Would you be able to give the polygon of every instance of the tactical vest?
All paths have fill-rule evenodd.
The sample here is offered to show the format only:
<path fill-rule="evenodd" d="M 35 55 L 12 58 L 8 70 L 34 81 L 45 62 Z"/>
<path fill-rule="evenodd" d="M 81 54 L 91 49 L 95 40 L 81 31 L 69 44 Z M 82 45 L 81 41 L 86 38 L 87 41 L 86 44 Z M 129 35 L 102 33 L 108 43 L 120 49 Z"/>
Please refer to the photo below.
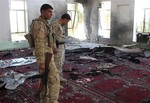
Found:
<path fill-rule="evenodd" d="M 35 36 L 34 32 L 33 28 L 34 28 L 35 21 L 41 21 L 45 24 L 47 28 L 49 28 L 50 31 L 50 26 L 44 21 L 41 19 L 35 19 L 34 21 L 33 19 L 30 27 L 29 33 L 25 35 L 25 37 L 27 40 L 30 47 L 33 48 L 35 47 L 34 38 L 34 34 Z M 52 46 L 52 43 L 54 39 L 53 36 L 52 37 L 49 33 L 47 36 L 48 42 L 48 46 Z"/>

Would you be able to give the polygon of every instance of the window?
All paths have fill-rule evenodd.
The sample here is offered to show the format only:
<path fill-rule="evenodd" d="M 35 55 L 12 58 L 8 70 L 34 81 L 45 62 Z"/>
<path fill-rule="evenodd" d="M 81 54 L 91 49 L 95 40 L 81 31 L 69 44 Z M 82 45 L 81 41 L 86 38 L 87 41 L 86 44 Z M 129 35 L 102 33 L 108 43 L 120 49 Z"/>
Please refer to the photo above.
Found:
<path fill-rule="evenodd" d="M 143 28 L 143 32 L 150 32 L 150 8 L 148 9 L 144 9 L 144 19 Z"/>
<path fill-rule="evenodd" d="M 142 13 L 139 13 L 137 20 L 138 21 L 137 24 L 137 32 L 140 33 L 138 32 L 143 33 L 149 33 L 150 31 L 150 8 L 144 8 L 146 9 L 142 9 L 140 12 Z"/>
<path fill-rule="evenodd" d="M 106 2 L 101 2 L 100 5 L 99 10 L 98 8 L 99 12 L 99 33 L 100 37 L 105 38 L 110 38 L 110 23 L 111 17 L 110 19 L 111 13 L 111 2 L 109 1 L 104 1 Z"/>
<path fill-rule="evenodd" d="M 76 18 L 77 6 L 76 2 L 75 4 L 69 4 L 67 5 L 68 11 L 69 15 L 70 13 L 71 19 L 71 20 L 68 24 L 68 29 L 74 29 Z"/>
<path fill-rule="evenodd" d="M 11 33 L 11 37 L 12 41 L 18 41 L 25 40 L 24 35 L 28 30 L 27 25 L 27 11 L 26 4 L 26 0 L 11 0 L 10 3 L 10 21 Z"/>
<path fill-rule="evenodd" d="M 83 8 L 82 4 L 78 3 L 68 3 L 67 6 L 68 13 L 70 14 L 71 18 L 71 20 L 68 24 L 68 35 L 79 39 L 81 40 L 85 40 L 86 38 L 84 28 L 84 17 Z"/>
<path fill-rule="evenodd" d="M 10 18 L 11 32 L 12 34 L 17 33 L 25 33 L 26 31 L 26 24 L 27 26 L 26 20 L 27 14 L 26 16 L 27 12 L 26 5 L 26 1 L 22 0 L 11 0 L 10 5 Z"/>

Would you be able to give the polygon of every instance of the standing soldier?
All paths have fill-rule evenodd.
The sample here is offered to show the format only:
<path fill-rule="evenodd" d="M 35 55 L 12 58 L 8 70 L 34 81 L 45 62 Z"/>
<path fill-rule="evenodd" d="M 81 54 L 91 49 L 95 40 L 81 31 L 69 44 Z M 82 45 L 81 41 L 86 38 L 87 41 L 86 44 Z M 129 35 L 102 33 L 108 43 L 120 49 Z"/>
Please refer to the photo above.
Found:
<path fill-rule="evenodd" d="M 66 13 L 62 15 L 60 19 L 55 21 L 50 25 L 52 28 L 55 40 L 57 49 L 57 53 L 54 55 L 54 59 L 56 66 L 59 71 L 60 75 L 60 82 L 66 82 L 68 81 L 64 78 L 63 77 L 62 65 L 63 65 L 65 57 L 65 44 L 64 46 L 65 40 L 65 36 L 63 30 L 64 32 L 63 27 L 63 26 L 68 24 L 68 23 L 71 19 L 70 15 Z"/>
<path fill-rule="evenodd" d="M 43 4 L 40 9 L 41 14 L 39 18 L 35 19 L 33 23 L 32 24 L 32 33 L 34 41 L 34 51 L 37 61 L 39 68 L 39 72 L 42 73 L 43 73 L 46 67 L 45 66 L 45 54 L 46 52 L 51 53 L 52 56 L 49 58 L 51 58 L 51 62 L 49 64 L 49 68 L 48 66 L 49 71 L 47 83 L 47 88 L 42 89 L 41 93 L 40 94 L 40 103 L 58 103 L 57 101 L 59 96 L 60 84 L 60 80 L 59 73 L 54 62 L 54 58 L 53 53 L 55 49 L 55 46 L 53 46 L 54 43 L 52 41 L 53 38 L 49 38 L 51 37 L 51 33 L 50 28 L 48 24 L 48 20 L 51 18 L 53 10 L 53 7 L 51 5 L 47 4 Z M 45 90 L 47 90 L 46 93 L 45 95 Z"/>

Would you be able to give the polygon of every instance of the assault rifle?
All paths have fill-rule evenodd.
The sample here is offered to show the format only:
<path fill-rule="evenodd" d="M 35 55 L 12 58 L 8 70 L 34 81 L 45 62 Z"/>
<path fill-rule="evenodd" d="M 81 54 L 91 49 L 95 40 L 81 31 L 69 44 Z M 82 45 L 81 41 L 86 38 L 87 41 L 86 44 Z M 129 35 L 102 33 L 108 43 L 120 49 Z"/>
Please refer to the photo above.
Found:
<path fill-rule="evenodd" d="M 49 64 L 51 60 L 52 56 L 52 54 L 47 52 L 46 54 L 45 52 L 45 69 L 43 73 L 35 75 L 30 78 L 33 80 L 39 78 L 41 79 L 40 85 L 36 95 L 36 99 L 37 98 L 39 97 L 42 90 L 45 89 L 45 96 L 47 92 L 47 83 L 49 71 Z"/>

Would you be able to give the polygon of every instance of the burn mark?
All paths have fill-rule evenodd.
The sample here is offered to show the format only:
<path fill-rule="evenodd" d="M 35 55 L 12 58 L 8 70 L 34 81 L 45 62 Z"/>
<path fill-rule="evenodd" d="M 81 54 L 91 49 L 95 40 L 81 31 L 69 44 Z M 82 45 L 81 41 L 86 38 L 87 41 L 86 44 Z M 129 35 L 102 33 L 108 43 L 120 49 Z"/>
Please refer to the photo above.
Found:
<path fill-rule="evenodd" d="M 73 0 L 76 2 L 80 3 L 85 4 L 91 0 Z"/>
<path fill-rule="evenodd" d="M 112 15 L 113 20 L 112 18 L 111 29 L 112 29 L 111 32 L 111 39 L 118 40 L 123 42 L 127 42 L 132 41 L 132 34 L 133 36 L 132 31 L 133 28 L 131 22 L 132 24 L 132 21 L 126 22 L 128 23 L 123 23 L 119 22 L 119 21 L 116 16 L 117 15 Z"/>

